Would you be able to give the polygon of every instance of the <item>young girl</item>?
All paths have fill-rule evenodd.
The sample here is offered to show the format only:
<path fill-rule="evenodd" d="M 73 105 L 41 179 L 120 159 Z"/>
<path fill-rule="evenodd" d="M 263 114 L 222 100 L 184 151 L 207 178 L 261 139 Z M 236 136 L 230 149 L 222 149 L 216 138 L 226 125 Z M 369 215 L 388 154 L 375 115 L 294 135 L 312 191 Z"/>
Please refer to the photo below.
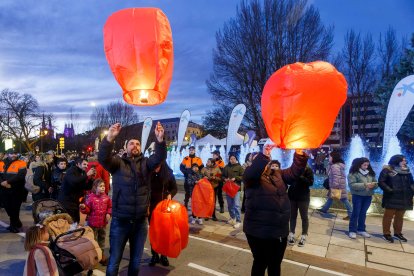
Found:
<path fill-rule="evenodd" d="M 106 226 L 111 217 L 112 209 L 112 202 L 108 195 L 106 195 L 105 190 L 105 182 L 101 179 L 96 179 L 93 184 L 92 192 L 87 199 L 85 204 L 80 204 L 80 211 L 83 213 L 88 215 L 87 219 L 88 225 L 93 229 L 94 233 L 95 239 L 98 243 L 102 251 L 102 259 L 100 263 L 103 265 L 107 265 L 107 259 L 104 255 L 105 240 L 106 234 Z"/>
<path fill-rule="evenodd" d="M 27 231 L 24 246 L 25 250 L 29 252 L 24 269 L 24 275 L 31 276 L 43 275 L 52 276 L 57 276 L 59 275 L 56 262 L 54 258 L 50 249 L 48 248 L 49 234 L 46 226 L 40 225 L 30 227 Z"/>

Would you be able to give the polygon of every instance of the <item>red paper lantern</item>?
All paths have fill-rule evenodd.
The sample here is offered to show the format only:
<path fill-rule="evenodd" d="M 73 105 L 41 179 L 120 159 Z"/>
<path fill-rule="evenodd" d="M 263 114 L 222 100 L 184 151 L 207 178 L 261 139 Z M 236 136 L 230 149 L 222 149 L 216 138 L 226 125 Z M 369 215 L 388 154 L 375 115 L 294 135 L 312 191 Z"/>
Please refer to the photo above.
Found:
<path fill-rule="evenodd" d="M 201 178 L 194 187 L 192 194 L 191 202 L 192 206 L 192 213 L 197 217 L 207 217 L 207 218 L 211 217 L 214 211 L 214 207 L 215 203 L 214 199 L 214 190 L 210 182 L 206 178 Z"/>
<path fill-rule="evenodd" d="M 104 27 L 104 46 L 106 57 L 115 78 L 123 90 L 123 98 L 127 103 L 140 106 L 147 106 L 156 105 L 162 103 L 166 98 L 172 77 L 173 67 L 173 45 L 171 29 L 167 18 L 161 10 L 156 8 L 129 8 L 113 13 L 107 20 Z"/>
<path fill-rule="evenodd" d="M 239 190 L 240 190 L 240 186 L 238 185 L 234 182 L 229 180 L 228 182 L 227 180 L 223 186 L 222 190 L 228 195 L 232 198 L 234 198 Z"/>
<path fill-rule="evenodd" d="M 174 258 L 178 257 L 179 253 L 188 245 L 189 230 L 187 209 L 177 201 L 171 200 L 164 200 L 157 204 L 157 205 L 153 211 L 150 222 L 149 235 L 151 246 L 159 254 Z"/>
<path fill-rule="evenodd" d="M 284 149 L 297 149 L 316 148 L 320 146 L 330 134 L 335 120 L 341 107 L 347 99 L 347 84 L 343 75 L 337 71 L 335 67 L 326 62 L 318 61 L 309 63 L 296 63 L 285 66 L 274 73 L 269 79 L 265 85 L 261 100 L 262 115 L 268 135 L 277 146 Z"/>

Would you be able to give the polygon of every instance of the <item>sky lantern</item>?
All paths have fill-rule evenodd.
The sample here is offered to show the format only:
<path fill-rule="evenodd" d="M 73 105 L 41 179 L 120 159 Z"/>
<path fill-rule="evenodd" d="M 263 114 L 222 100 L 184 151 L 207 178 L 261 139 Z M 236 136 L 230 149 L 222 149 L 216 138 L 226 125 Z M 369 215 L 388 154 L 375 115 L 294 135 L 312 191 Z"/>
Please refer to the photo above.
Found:
<path fill-rule="evenodd" d="M 329 63 L 321 61 L 317 61 L 309 63 L 296 63 L 287 65 L 278 70 L 270 77 L 265 86 L 262 95 L 261 101 L 262 115 L 269 138 L 279 147 L 283 149 L 297 149 L 318 148 L 329 137 L 335 120 L 341 107 L 345 103 L 347 96 L 347 84 L 345 78 L 334 66 Z"/>
<path fill-rule="evenodd" d="M 133 105 L 144 106 L 150 106 L 162 103 L 166 98 L 172 77 L 173 67 L 173 45 L 171 29 L 167 18 L 161 10 L 156 8 L 131 8 L 114 12 L 107 20 L 104 27 L 104 48 L 107 60 L 113 73 L 115 78 L 123 90 L 123 97 L 126 102 Z"/>

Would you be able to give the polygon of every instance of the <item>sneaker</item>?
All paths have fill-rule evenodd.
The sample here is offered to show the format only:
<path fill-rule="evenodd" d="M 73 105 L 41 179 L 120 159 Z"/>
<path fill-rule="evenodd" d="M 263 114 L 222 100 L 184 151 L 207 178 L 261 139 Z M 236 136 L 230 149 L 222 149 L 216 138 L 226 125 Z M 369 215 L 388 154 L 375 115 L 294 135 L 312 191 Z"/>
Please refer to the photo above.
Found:
<path fill-rule="evenodd" d="M 354 239 L 356 239 L 356 233 L 354 232 L 349 232 L 349 238 Z"/>
<path fill-rule="evenodd" d="M 169 266 L 169 262 L 166 256 L 162 255 L 161 254 L 160 261 L 161 265 L 164 266 Z"/>
<path fill-rule="evenodd" d="M 318 211 L 318 212 L 326 214 L 328 212 L 325 211 L 321 208 L 320 208 L 316 210 Z"/>
<path fill-rule="evenodd" d="M 190 223 L 194 225 L 196 222 L 195 218 L 191 217 L 190 222 Z"/>
<path fill-rule="evenodd" d="M 306 239 L 307 235 L 301 235 L 301 237 L 298 243 L 299 248 L 300 247 L 303 247 L 305 245 L 306 241 Z"/>
<path fill-rule="evenodd" d="M 295 241 L 294 233 L 290 232 L 288 238 L 288 245 L 292 246 L 294 245 L 296 240 Z"/>
<path fill-rule="evenodd" d="M 394 241 L 393 237 L 389 234 L 384 234 L 383 237 L 383 239 L 389 242 L 390 243 L 394 243 Z"/>
<path fill-rule="evenodd" d="M 351 217 L 347 216 L 342 219 L 348 221 L 351 219 L 349 218 Z"/>
<path fill-rule="evenodd" d="M 357 233 L 365 238 L 369 238 L 372 236 L 370 234 L 365 231 L 358 231 Z"/>
<path fill-rule="evenodd" d="M 226 223 L 232 225 L 236 224 L 235 223 L 235 222 L 231 217 L 229 220 L 228 219 Z"/>
<path fill-rule="evenodd" d="M 158 254 L 154 254 L 153 256 L 152 254 L 152 257 L 149 263 L 149 266 L 154 266 L 161 261 L 160 260 L 160 259 Z"/>
<path fill-rule="evenodd" d="M 197 219 L 196 221 L 199 225 L 203 225 L 203 219 L 201 218 Z"/>
<path fill-rule="evenodd" d="M 401 234 L 394 234 L 394 236 L 396 239 L 401 241 L 402 242 L 407 242 L 407 239 Z"/>
<path fill-rule="evenodd" d="M 236 229 L 240 228 L 241 224 L 240 222 L 237 222 L 232 226 Z"/>

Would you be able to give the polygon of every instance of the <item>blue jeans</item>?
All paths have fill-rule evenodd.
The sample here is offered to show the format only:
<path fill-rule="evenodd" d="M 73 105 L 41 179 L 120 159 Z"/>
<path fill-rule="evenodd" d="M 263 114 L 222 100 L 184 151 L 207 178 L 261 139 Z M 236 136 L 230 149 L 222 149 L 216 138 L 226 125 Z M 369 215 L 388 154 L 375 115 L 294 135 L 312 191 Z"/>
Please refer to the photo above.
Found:
<path fill-rule="evenodd" d="M 232 219 L 236 219 L 237 222 L 241 222 L 240 202 L 240 192 L 237 192 L 237 193 L 234 198 L 232 198 L 228 195 L 226 195 L 227 201 L 228 209 L 230 216 Z"/>
<path fill-rule="evenodd" d="M 372 197 L 373 196 L 368 196 L 352 195 L 352 199 L 353 209 L 350 219 L 349 228 L 349 232 L 362 232 L 366 231 L 366 227 L 365 223 L 367 211 L 368 210 L 371 203 Z"/>
<path fill-rule="evenodd" d="M 347 198 L 341 198 L 340 200 L 345 206 L 347 210 L 348 215 L 350 218 L 352 211 L 352 207 L 349 202 Z M 329 197 L 327 201 L 321 209 L 322 212 L 327 212 L 331 206 L 333 202 L 333 199 Z"/>
<path fill-rule="evenodd" d="M 119 265 L 122 258 L 124 249 L 127 241 L 129 241 L 130 251 L 130 259 L 128 269 L 128 276 L 138 275 L 145 241 L 146 241 L 148 228 L 146 218 L 135 220 L 121 219 L 113 217 L 111 222 L 110 233 L 110 254 L 109 261 L 106 272 L 106 276 L 114 276 L 118 275 Z"/>

